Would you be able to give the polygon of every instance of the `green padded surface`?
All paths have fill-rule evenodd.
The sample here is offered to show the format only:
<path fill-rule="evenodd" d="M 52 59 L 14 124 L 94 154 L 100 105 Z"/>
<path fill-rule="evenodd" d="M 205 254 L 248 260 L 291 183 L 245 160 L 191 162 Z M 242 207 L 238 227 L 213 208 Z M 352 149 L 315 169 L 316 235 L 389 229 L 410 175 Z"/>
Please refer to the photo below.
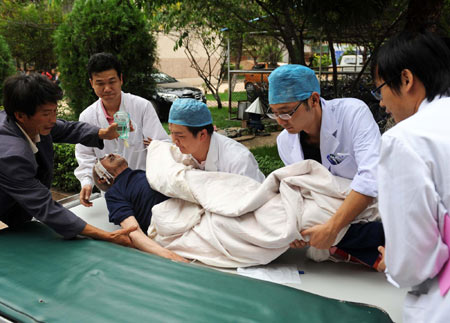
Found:
<path fill-rule="evenodd" d="M 284 286 L 243 277 L 193 265 L 177 263 L 127 248 L 99 241 L 83 239 L 65 241 L 41 223 L 33 222 L 16 231 L 7 229 L 0 232 L 0 315 L 15 320 L 29 322 L 41 321 L 46 322 L 309 322 L 391 322 L 389 316 L 377 308 L 330 299 Z"/>

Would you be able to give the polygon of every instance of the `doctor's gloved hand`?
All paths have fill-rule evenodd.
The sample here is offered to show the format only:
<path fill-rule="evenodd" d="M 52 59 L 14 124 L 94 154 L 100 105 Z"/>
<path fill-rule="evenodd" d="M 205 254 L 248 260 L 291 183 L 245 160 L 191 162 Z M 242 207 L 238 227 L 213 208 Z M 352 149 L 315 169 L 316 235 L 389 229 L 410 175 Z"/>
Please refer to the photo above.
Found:
<path fill-rule="evenodd" d="M 301 231 L 302 236 L 309 236 L 309 245 L 314 247 L 318 249 L 328 249 L 333 245 L 338 233 L 334 230 L 329 222 L 322 224 L 316 225 L 308 229 Z"/>
<path fill-rule="evenodd" d="M 80 192 L 80 198 L 79 196 L 80 202 L 81 204 L 86 207 L 92 207 L 93 203 L 90 201 L 90 197 L 92 193 L 92 185 L 87 185 L 83 186 Z"/>

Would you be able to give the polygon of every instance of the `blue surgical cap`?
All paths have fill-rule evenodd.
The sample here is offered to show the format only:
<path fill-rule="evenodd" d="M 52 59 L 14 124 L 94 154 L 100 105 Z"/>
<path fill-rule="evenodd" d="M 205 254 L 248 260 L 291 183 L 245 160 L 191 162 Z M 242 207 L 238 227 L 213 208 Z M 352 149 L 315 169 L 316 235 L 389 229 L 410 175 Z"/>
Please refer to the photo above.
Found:
<path fill-rule="evenodd" d="M 176 124 L 191 127 L 201 127 L 207 125 L 212 124 L 212 117 L 210 112 L 206 104 L 200 101 L 193 99 L 181 98 L 174 101 L 170 109 L 168 123 Z"/>
<path fill-rule="evenodd" d="M 287 65 L 283 65 L 275 69 L 269 76 L 269 104 L 273 104 L 286 103 L 300 101 L 307 99 L 311 96 L 314 91 L 320 94 L 320 85 L 314 71 L 307 67 L 302 65 L 289 64 Z"/>

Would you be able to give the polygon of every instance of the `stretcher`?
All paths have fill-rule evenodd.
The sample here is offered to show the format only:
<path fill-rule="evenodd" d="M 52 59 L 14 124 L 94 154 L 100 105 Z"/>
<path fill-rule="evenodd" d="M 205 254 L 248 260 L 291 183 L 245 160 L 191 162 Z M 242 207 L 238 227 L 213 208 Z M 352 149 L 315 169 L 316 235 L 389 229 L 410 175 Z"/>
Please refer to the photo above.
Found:
<path fill-rule="evenodd" d="M 26 322 L 138 322 L 142 321 L 161 322 L 385 322 L 400 321 L 401 302 L 404 292 L 386 284 L 383 275 L 353 264 L 317 264 L 306 259 L 303 254 L 293 251 L 282 256 L 278 261 L 295 261 L 305 271 L 300 286 L 286 286 L 245 277 L 192 264 L 181 264 L 132 249 L 104 242 L 87 239 L 64 240 L 50 229 L 39 222 L 31 222 L 19 230 L 0 229 L 0 320 Z M 92 224 L 112 230 L 115 226 L 108 224 L 104 198 L 95 199 L 93 208 L 76 207 L 71 209 Z M 367 294 L 377 297 L 378 301 L 367 301 Z M 330 276 L 330 268 L 335 274 Z"/>

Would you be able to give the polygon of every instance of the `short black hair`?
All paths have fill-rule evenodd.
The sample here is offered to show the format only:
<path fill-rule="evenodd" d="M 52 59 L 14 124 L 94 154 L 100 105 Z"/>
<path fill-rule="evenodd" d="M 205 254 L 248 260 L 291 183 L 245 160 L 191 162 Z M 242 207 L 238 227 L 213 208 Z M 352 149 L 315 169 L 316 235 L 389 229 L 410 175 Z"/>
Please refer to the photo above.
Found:
<path fill-rule="evenodd" d="M 35 73 L 28 75 L 24 75 L 22 74 L 11 76 L 5 80 L 3 87 L 3 104 L 7 115 L 14 118 L 14 112 L 22 112 L 29 116 L 33 116 L 36 112 L 38 106 L 49 103 L 56 103 L 63 98 L 63 92 L 60 87 L 45 76 Z"/>
<path fill-rule="evenodd" d="M 94 73 L 98 73 L 113 69 L 115 70 L 120 78 L 121 75 L 121 66 L 118 60 L 113 54 L 105 52 L 100 52 L 102 53 L 97 53 L 92 55 L 88 62 L 88 75 L 91 80 Z"/>
<path fill-rule="evenodd" d="M 198 133 L 204 129 L 206 129 L 208 134 L 210 135 L 214 132 L 214 128 L 212 124 L 208 124 L 208 125 L 197 127 L 195 127 L 187 126 L 188 130 L 192 133 L 194 137 L 196 137 Z"/>
<path fill-rule="evenodd" d="M 377 77 L 382 78 L 393 91 L 399 93 L 401 84 L 401 72 L 406 69 L 410 70 L 424 85 L 426 93 L 426 98 L 430 101 L 434 99 L 437 95 L 450 95 L 450 50 L 439 36 L 428 31 L 414 32 L 403 31 L 392 38 L 379 49 L 372 64 L 372 74 L 374 78 Z"/>

